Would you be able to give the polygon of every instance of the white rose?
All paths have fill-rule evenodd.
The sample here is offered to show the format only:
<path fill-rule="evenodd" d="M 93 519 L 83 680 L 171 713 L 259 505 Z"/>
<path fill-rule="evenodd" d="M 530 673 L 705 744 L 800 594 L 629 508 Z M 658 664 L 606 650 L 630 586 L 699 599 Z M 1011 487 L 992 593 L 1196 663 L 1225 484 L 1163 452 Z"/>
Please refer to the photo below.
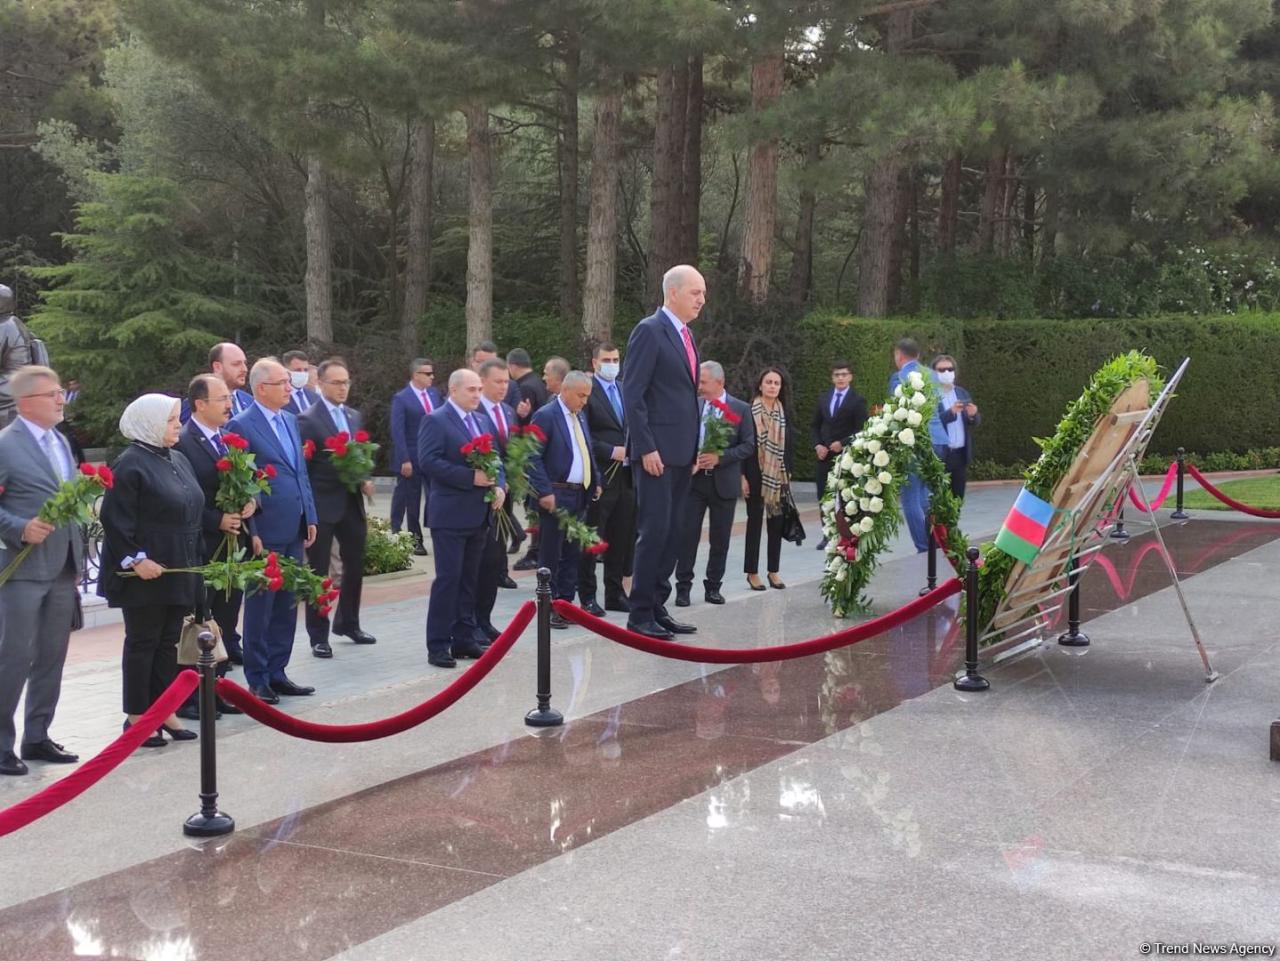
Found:
<path fill-rule="evenodd" d="M 928 401 L 926 395 L 920 392 L 916 392 L 910 400 L 910 404 L 914 407 L 919 408 L 924 406 Z"/>
<path fill-rule="evenodd" d="M 869 498 L 863 497 L 859 499 L 859 508 L 865 512 L 869 510 L 870 500 Z"/>
<path fill-rule="evenodd" d="M 868 472 L 866 466 L 861 463 L 853 463 L 850 470 L 854 478 L 860 478 Z"/>
<path fill-rule="evenodd" d="M 900 422 L 906 420 L 911 412 L 906 407 L 898 407 L 893 414 L 893 419 Z"/>
<path fill-rule="evenodd" d="M 865 486 L 865 489 L 868 494 L 875 495 L 880 494 L 883 489 L 883 485 L 876 479 L 873 478 L 868 480 Z"/>
<path fill-rule="evenodd" d="M 867 443 L 867 451 L 873 455 L 880 451 L 882 446 L 881 442 L 877 440 L 872 440 Z"/>
<path fill-rule="evenodd" d="M 910 387 L 918 391 L 924 386 L 924 379 L 922 375 L 919 371 L 913 371 L 909 373 L 908 382 Z"/>
<path fill-rule="evenodd" d="M 909 428 L 908 428 L 901 431 L 898 435 L 898 439 L 904 446 L 913 447 L 915 443 L 915 436 L 913 431 Z"/>
<path fill-rule="evenodd" d="M 852 501 L 845 504 L 844 511 L 846 515 L 851 517 L 856 515 L 858 511 L 858 505 Z"/>
<path fill-rule="evenodd" d="M 842 582 L 846 579 L 848 572 L 846 567 L 843 566 L 835 572 L 834 579 L 838 582 Z"/>
<path fill-rule="evenodd" d="M 893 393 L 894 397 L 900 398 L 904 396 L 904 392 L 903 388 L 901 384 L 895 386 Z"/>
<path fill-rule="evenodd" d="M 893 478 L 892 474 L 887 471 L 881 471 L 877 476 L 877 478 L 881 484 L 886 485 L 890 484 L 892 482 Z"/>
<path fill-rule="evenodd" d="M 884 467 L 888 465 L 891 459 L 887 451 L 881 450 L 873 456 L 873 464 L 877 467 Z M 909 430 L 905 432 L 909 433 Z"/>
<path fill-rule="evenodd" d="M 855 438 L 852 444 L 853 449 L 857 450 L 861 450 L 865 448 L 866 442 L 864 438 L 858 437 L 860 438 Z"/>
<path fill-rule="evenodd" d="M 908 425 L 912 427 L 919 427 L 923 419 L 921 414 L 917 411 L 913 410 L 908 413 L 906 420 Z"/>
<path fill-rule="evenodd" d="M 871 433 L 877 436 L 883 436 L 888 432 L 888 428 L 886 424 L 881 421 L 873 426 Z"/>
<path fill-rule="evenodd" d="M 859 529 L 864 533 L 870 533 L 874 528 L 874 520 L 870 517 L 864 517 L 859 523 Z"/>
<path fill-rule="evenodd" d="M 879 513 L 883 510 L 884 504 L 883 500 L 878 497 L 872 497 L 869 502 L 867 510 L 873 514 Z"/>
<path fill-rule="evenodd" d="M 840 462 L 840 467 L 845 470 L 849 470 L 853 464 L 853 458 L 851 453 L 847 452 L 842 455 Z"/>

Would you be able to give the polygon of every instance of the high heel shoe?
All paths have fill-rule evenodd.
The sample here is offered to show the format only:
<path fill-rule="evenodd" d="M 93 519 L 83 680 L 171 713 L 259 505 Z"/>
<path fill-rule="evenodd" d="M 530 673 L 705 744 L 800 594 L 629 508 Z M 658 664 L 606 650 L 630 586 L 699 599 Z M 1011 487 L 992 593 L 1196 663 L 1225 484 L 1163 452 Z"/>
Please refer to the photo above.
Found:
<path fill-rule="evenodd" d="M 786 589 L 785 583 L 780 580 L 775 580 L 776 576 L 774 573 L 767 574 L 769 587 L 780 590 Z"/>
<path fill-rule="evenodd" d="M 141 742 L 141 746 L 154 748 L 165 746 L 167 743 L 162 734 L 157 731 L 152 736 Z M 123 730 L 128 731 L 132 726 L 132 722 L 126 719 L 123 724 Z"/>
<path fill-rule="evenodd" d="M 172 728 L 162 724 L 162 731 L 170 736 L 174 741 L 186 741 L 198 739 L 198 735 L 196 731 L 183 728 Z"/>
<path fill-rule="evenodd" d="M 766 589 L 764 584 L 758 582 L 758 575 L 747 575 L 747 580 L 749 588 L 754 591 L 765 591 Z M 757 579 L 754 583 L 751 577 L 756 577 Z"/>

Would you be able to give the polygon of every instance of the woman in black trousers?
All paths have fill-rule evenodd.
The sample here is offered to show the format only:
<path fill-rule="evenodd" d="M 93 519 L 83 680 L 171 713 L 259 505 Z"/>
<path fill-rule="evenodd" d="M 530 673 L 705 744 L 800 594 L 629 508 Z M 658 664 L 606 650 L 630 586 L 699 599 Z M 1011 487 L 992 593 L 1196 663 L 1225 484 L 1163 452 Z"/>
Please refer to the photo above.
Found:
<path fill-rule="evenodd" d="M 762 528 L 768 529 L 767 566 L 769 587 L 784 589 L 785 585 L 778 577 L 782 539 L 781 494 L 788 485 L 794 464 L 794 429 L 786 413 L 787 385 L 785 375 L 778 368 L 768 367 L 759 376 L 751 409 L 756 428 L 757 454 L 743 461 L 742 489 L 747 506 L 747 527 L 744 562 L 744 569 L 751 590 L 762 591 L 766 589 L 757 575 Z"/>
<path fill-rule="evenodd" d="M 203 590 L 199 574 L 165 573 L 166 569 L 201 565 L 201 523 L 204 498 L 192 468 L 183 454 L 172 448 L 179 436 L 179 401 L 162 394 L 146 394 L 129 404 L 121 418 L 120 430 L 131 442 L 114 464 L 114 485 L 104 496 L 100 517 L 104 532 L 99 592 L 111 606 L 122 608 L 125 630 L 123 657 L 123 701 L 126 730 L 162 695 L 177 675 L 177 647 L 185 616 L 194 610 Z M 185 730 L 176 714 L 171 714 L 143 745 L 156 748 L 166 744 L 161 730 L 176 740 L 194 740 L 196 732 Z M 120 576 L 128 570 L 137 576 Z"/>

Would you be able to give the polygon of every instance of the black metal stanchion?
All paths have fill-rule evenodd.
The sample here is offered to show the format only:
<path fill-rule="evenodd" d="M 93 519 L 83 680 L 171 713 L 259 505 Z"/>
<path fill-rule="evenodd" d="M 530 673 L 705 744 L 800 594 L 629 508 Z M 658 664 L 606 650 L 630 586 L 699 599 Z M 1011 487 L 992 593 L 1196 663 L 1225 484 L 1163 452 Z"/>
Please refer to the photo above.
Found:
<path fill-rule="evenodd" d="M 923 596 L 937 587 L 937 560 L 938 544 L 932 528 L 928 531 L 927 574 L 926 587 L 920 591 L 918 595 Z"/>
<path fill-rule="evenodd" d="M 974 546 L 967 550 L 968 567 L 966 572 L 965 595 L 965 620 L 966 636 L 965 659 L 965 672 L 953 681 L 955 689 L 968 692 L 988 690 L 990 686 L 989 681 L 978 673 L 978 656 L 979 566 L 980 550 Z"/>
<path fill-rule="evenodd" d="M 1280 762 L 1280 719 L 1272 722 L 1270 730 L 1270 760 Z"/>
<path fill-rule="evenodd" d="M 1068 603 L 1068 631 L 1060 635 L 1057 640 L 1058 645 L 1068 647 L 1085 647 L 1090 645 L 1090 638 L 1079 630 L 1080 620 L 1080 592 L 1079 581 L 1080 575 L 1077 557 L 1072 556 L 1070 563 L 1069 583 L 1071 587 Z"/>
<path fill-rule="evenodd" d="M 1130 538 L 1130 533 L 1125 529 L 1124 509 L 1122 506 L 1117 515 L 1116 524 L 1110 535 L 1111 538 L 1119 540 L 1126 540 Z"/>
<path fill-rule="evenodd" d="M 200 676 L 199 700 L 200 704 L 199 732 L 201 761 L 201 810 L 188 818 L 184 824 L 183 834 L 194 837 L 215 837 L 231 833 L 235 826 L 234 818 L 218 810 L 215 725 L 216 713 L 216 665 L 214 654 L 216 643 L 212 633 L 206 631 L 199 634 L 198 643 L 201 651 L 197 665 Z"/>
<path fill-rule="evenodd" d="M 526 714 L 525 723 L 529 726 L 542 728 L 562 725 L 564 721 L 563 715 L 550 707 L 551 693 L 551 670 L 550 657 L 552 600 L 551 573 L 548 568 L 539 568 L 537 574 L 536 604 L 537 608 L 537 707 Z"/>
<path fill-rule="evenodd" d="M 1184 510 L 1184 487 L 1186 463 L 1185 458 L 1185 448 L 1179 447 L 1177 453 L 1176 497 L 1175 510 L 1171 515 L 1172 519 L 1182 520 L 1188 519 L 1190 515 Z"/>

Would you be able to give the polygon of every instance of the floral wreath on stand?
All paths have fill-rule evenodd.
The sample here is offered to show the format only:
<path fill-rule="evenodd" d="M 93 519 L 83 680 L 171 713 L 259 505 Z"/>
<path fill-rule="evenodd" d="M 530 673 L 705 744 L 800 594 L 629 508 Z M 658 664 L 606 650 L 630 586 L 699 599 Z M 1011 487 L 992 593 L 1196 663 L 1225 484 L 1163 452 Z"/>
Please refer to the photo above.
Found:
<path fill-rule="evenodd" d="M 862 430 L 849 441 L 833 463 L 821 507 L 827 562 L 820 590 L 837 617 L 871 609 L 866 590 L 884 549 L 889 545 L 901 525 L 898 510 L 901 489 L 910 474 L 919 475 L 932 495 L 929 522 L 942 539 L 940 544 L 958 570 L 968 544 L 957 528 L 961 503 L 951 492 L 945 467 L 933 451 L 928 422 L 939 399 L 932 381 L 918 371 L 911 371 L 904 385 L 896 386 L 892 397 L 867 420 Z"/>

